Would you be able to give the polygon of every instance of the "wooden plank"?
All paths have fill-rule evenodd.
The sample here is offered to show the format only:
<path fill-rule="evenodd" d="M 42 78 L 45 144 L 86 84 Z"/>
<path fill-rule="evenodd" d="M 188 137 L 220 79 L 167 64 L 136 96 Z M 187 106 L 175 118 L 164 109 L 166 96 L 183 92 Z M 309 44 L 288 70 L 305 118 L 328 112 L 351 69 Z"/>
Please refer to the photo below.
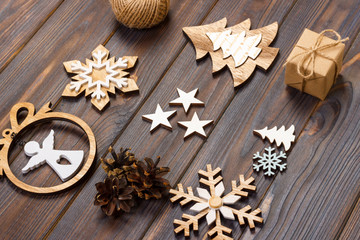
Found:
<path fill-rule="evenodd" d="M 314 98 L 300 93 L 284 86 L 283 79 L 283 70 L 281 66 L 302 32 L 304 27 L 308 27 L 320 32 L 324 27 L 324 19 L 330 15 L 338 21 L 327 23 L 326 27 L 333 28 L 338 31 L 344 36 L 350 36 L 353 40 L 359 30 L 355 23 L 360 21 L 359 17 L 355 15 L 354 8 L 358 8 L 358 3 L 341 2 L 342 11 L 335 10 L 338 6 L 336 2 L 324 1 L 315 3 L 308 1 L 298 1 L 286 19 L 281 25 L 275 47 L 280 47 L 281 57 L 266 78 L 259 71 L 250 83 L 241 88 L 229 106 L 209 138 L 196 156 L 180 181 L 185 186 L 198 186 L 198 178 L 197 173 L 198 169 L 205 169 L 206 163 L 212 163 L 214 167 L 220 166 L 225 174 L 225 187 L 230 188 L 230 180 L 236 179 L 238 174 L 245 174 L 247 178 L 251 175 L 256 178 L 257 194 L 253 194 L 240 206 L 249 205 L 256 208 L 274 179 L 263 177 L 263 172 L 253 174 L 252 163 L 252 154 L 259 151 L 268 145 L 252 134 L 252 130 L 266 126 L 285 125 L 295 124 L 297 135 L 306 123 L 311 113 L 319 101 Z M 178 205 L 173 206 L 169 204 L 164 207 L 144 237 L 144 239 L 158 238 L 163 239 L 169 239 L 174 237 L 172 221 L 176 218 L 180 218 L 183 211 Z M 262 205 L 265 221 L 264 225 L 254 231 L 246 231 L 245 239 L 252 238 L 257 233 L 261 234 L 268 220 L 267 208 L 271 206 L 281 212 L 281 208 L 267 204 L 268 200 Z M 279 175 L 291 177 L 293 172 L 289 172 L 291 167 L 294 171 L 299 168 L 293 164 L 299 161 L 296 157 L 292 157 L 292 152 L 288 158 L 289 170 Z M 233 223 L 233 237 L 238 240 L 245 228 L 239 228 L 237 223 Z M 207 227 L 204 221 L 198 235 L 191 235 L 200 239 L 206 233 Z M 352 24 L 344 26 L 345 22 L 352 22 Z M 259 239 L 266 239 L 266 237 L 259 237 Z M 308 147 L 314 146 L 314 143 Z"/>
<path fill-rule="evenodd" d="M 107 5 L 100 7 L 93 2 L 82 2 L 79 6 L 69 5 L 62 5 L 46 25 L 42 28 L 34 39 L 44 39 L 41 45 L 30 42 L 29 49 L 25 48 L 19 56 L 11 63 L 2 76 L 8 84 L 13 78 L 15 82 L 22 77 L 23 85 L 17 84 L 10 91 L 20 93 L 16 95 L 10 93 L 7 100 L 10 107 L 12 102 L 25 101 L 32 101 L 36 106 L 40 106 L 50 99 L 56 99 L 60 98 L 63 88 L 70 80 L 63 68 L 62 62 L 73 59 L 82 60 L 89 56 L 91 51 L 100 43 L 104 43 L 112 34 L 112 30 L 118 25 Z M 151 30 L 139 31 L 120 27 L 113 37 L 106 46 L 111 52 L 111 56 L 138 55 L 145 60 L 135 70 L 140 77 L 138 82 L 141 88 L 139 95 L 131 95 L 124 98 L 118 95 L 107 110 L 105 114 L 101 114 L 93 108 L 85 98 L 73 99 L 62 99 L 54 110 L 71 113 L 85 120 L 94 130 L 98 143 L 103 149 L 107 148 L 124 125 L 128 122 L 132 115 L 147 97 L 163 73 L 184 46 L 186 41 L 178 30 L 184 25 L 197 24 L 202 20 L 212 6 L 209 2 L 204 2 L 194 0 L 186 3 L 174 2 L 170 14 L 175 20 L 168 21 L 158 27 Z M 9 238 L 39 237 L 44 236 L 59 215 L 66 204 L 76 197 L 76 193 L 81 187 L 55 196 L 42 196 L 35 200 L 33 195 L 22 196 L 22 191 L 14 192 L 13 186 L 4 180 L 4 196 L 12 201 L 8 201 L 2 206 L 3 214 L 10 215 L 4 225 L 5 233 Z M 46 173 L 51 174 L 51 169 L 45 169 L 29 179 L 29 183 L 41 184 L 41 182 L 56 183 L 58 180 L 56 175 L 46 176 Z M 10 167 L 16 172 L 21 171 L 23 164 L 19 156 Z M 74 9 L 76 13 L 81 12 L 80 16 L 69 13 L 70 17 L 75 17 L 76 21 L 72 22 L 63 20 L 68 12 L 68 8 Z M 23 60 L 30 66 L 28 75 L 22 72 L 16 72 Z M 47 48 L 44 46 L 52 46 L 53 51 L 44 51 L 45 56 L 33 56 L 34 52 Z M 19 226 L 29 231 L 17 232 L 16 228 L 6 227 L 14 225 L 16 221 Z M 183 11 L 183 8 L 191 9 L 194 13 L 202 8 L 202 14 L 191 14 L 195 17 L 189 17 L 190 11 Z M 68 23 L 61 28 L 63 32 L 56 31 L 58 25 L 57 21 Z M 15 206 L 20 206 L 17 214 L 10 214 Z M 34 222 L 27 220 L 32 218 L 36 216 L 36 228 L 27 226 L 33 226 Z M 43 72 L 34 82 L 32 76 L 37 76 L 38 71 Z M 173 53 L 156 55 L 160 50 Z M 8 125 L 8 119 L 2 119 L 2 125 Z M 101 18 L 101 24 L 90 24 Z M 146 41 L 152 39 L 159 39 L 156 43 Z M 64 129 L 64 136 L 60 135 L 60 140 L 65 139 L 66 133 Z M 81 143 L 86 143 L 86 139 L 80 139 L 79 147 Z M 59 147 L 66 146 L 67 142 L 63 141 Z M 80 26 L 79 30 L 75 31 L 73 26 Z M 66 46 L 67 52 L 62 48 L 57 46 Z M 97 11 L 97 15 L 89 14 Z M 30 209 L 27 211 L 19 211 L 22 209 Z M 51 77 L 51 84 L 47 83 Z M 24 89 L 28 88 L 26 95 Z M 36 137 L 40 140 L 42 135 Z M 96 10 L 101 7 L 101 12 Z M 88 20 L 84 24 L 84 18 Z M 150 70 L 154 73 L 149 75 Z M 153 64 L 160 67 L 155 68 Z M 40 212 L 33 211 L 34 208 Z M 46 84 L 45 88 L 42 84 Z"/>
<path fill-rule="evenodd" d="M 184 141 L 183 138 L 185 131 L 176 125 L 176 120 L 189 119 L 196 110 L 202 118 L 217 119 L 234 94 L 233 83 L 230 75 L 227 71 L 213 77 L 211 73 L 211 63 L 209 59 L 200 62 L 196 65 L 194 50 L 191 44 L 188 44 L 151 95 L 122 134 L 116 144 L 115 149 L 122 147 L 131 147 L 139 157 L 162 155 L 161 166 L 170 166 L 173 171 L 168 177 L 173 185 L 186 169 L 192 158 L 203 143 L 202 139 L 196 136 Z M 106 217 L 99 208 L 93 206 L 92 200 L 96 194 L 95 183 L 103 180 L 106 175 L 100 167 L 96 173 L 78 196 L 59 222 L 49 238 L 56 238 L 61 235 L 67 238 L 76 238 L 99 237 L 112 239 L 117 238 L 139 239 L 148 225 L 157 214 L 160 206 L 164 204 L 166 200 L 145 202 L 130 214 L 125 214 L 116 219 Z M 286 1 L 271 5 L 262 12 L 258 10 L 260 6 L 252 5 L 252 1 L 238 1 L 232 5 L 227 1 L 219 1 L 205 22 L 207 23 L 217 20 L 225 15 L 229 18 L 229 26 L 244 20 L 242 13 L 247 13 L 253 20 L 254 29 L 259 23 L 257 20 L 266 12 L 270 12 L 272 16 L 263 16 L 270 22 L 261 23 L 265 25 L 285 16 L 293 3 Z M 198 98 L 206 103 L 205 108 L 198 107 L 190 109 L 189 115 L 185 115 L 181 107 L 172 109 L 178 109 L 177 115 L 170 121 L 174 128 L 172 132 L 161 128 L 150 135 L 150 124 L 142 120 L 141 116 L 155 110 L 156 104 L 160 103 L 166 110 L 170 109 L 167 103 L 177 97 L 176 87 L 188 91 L 200 87 Z M 81 220 L 75 220 L 74 216 L 83 216 Z M 278 8 L 278 12 L 272 10 Z M 203 81 L 194 81 L 199 79 Z M 216 92 L 212 93 L 215 88 Z"/>
<path fill-rule="evenodd" d="M 359 199 L 353 211 L 350 216 L 349 220 L 347 221 L 346 225 L 341 234 L 339 239 L 341 240 L 356 239 L 360 239 L 360 230 L 359 226 L 360 216 L 360 202 Z"/>
<path fill-rule="evenodd" d="M 66 2 L 62 4 L 17 56 L 0 75 L 2 92 L 1 101 L 8 104 L 1 104 L 1 112 L 4 117 L 1 121 L 2 130 L 9 126 L 8 112 L 15 103 L 22 101 L 30 101 L 38 108 L 50 100 L 56 101 L 60 98 L 65 82 L 59 75 L 64 73 L 62 61 L 68 59 L 70 54 L 76 53 L 83 56 L 92 50 L 93 46 L 104 43 L 118 25 L 112 16 L 111 6 L 104 2 L 99 5 L 99 1 L 78 1 L 76 2 Z M 62 209 L 71 199 L 78 189 L 73 189 L 65 193 L 56 194 L 52 196 L 38 196 L 26 193 L 17 189 L 7 180 L 2 180 L 1 185 L 1 216 L 3 220 L 1 227 L 2 236 L 6 239 L 40 238 L 50 226 Z M 29 183 L 40 184 L 58 183 L 56 177 L 49 168 L 28 177 Z M 21 172 L 21 167 L 25 163 L 20 160 L 25 158 L 22 154 L 10 168 L 16 172 Z M 60 136 L 55 140 L 64 148 L 68 143 Z M 85 143 L 80 140 L 77 146 L 81 147 Z M 35 139 L 42 139 L 41 134 Z M 69 131 L 65 132 L 69 137 Z M 88 43 L 85 47 L 84 41 Z"/>
<path fill-rule="evenodd" d="M 5 0 L 0 2 L 0 43 L 1 41 L 0 50 L 1 54 L 0 61 L 0 73 L 9 63 L 23 47 L 46 21 L 59 6 L 64 1 L 62 0 L 39 1 L 35 0 L 26 1 L 24 0 L 17 1 Z"/>
<path fill-rule="evenodd" d="M 358 124 L 360 117 L 359 107 L 360 99 L 359 91 L 360 85 L 358 81 L 360 62 L 355 62 L 352 66 L 347 68 L 342 74 L 326 101 L 321 102 L 311 117 L 294 148 L 291 154 L 293 168 L 288 169 L 287 173 L 277 177 L 269 190 L 264 197 L 262 205 L 268 206 L 266 214 L 268 217 L 263 228 L 255 237 L 262 239 L 271 239 L 275 238 L 286 239 L 336 239 L 339 235 L 354 206 L 358 200 L 360 189 L 360 167 L 359 163 L 360 149 L 360 125 Z M 350 52 L 348 59 L 360 51 L 360 36 L 358 36 Z M 245 240 L 249 235 L 243 235 Z"/>

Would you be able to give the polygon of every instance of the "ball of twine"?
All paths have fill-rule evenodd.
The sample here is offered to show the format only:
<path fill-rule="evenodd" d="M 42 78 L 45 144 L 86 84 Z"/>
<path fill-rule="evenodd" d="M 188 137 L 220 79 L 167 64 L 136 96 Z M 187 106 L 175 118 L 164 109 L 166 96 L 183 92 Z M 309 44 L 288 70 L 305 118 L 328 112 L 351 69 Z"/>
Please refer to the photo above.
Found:
<path fill-rule="evenodd" d="M 169 8 L 170 0 L 109 0 L 112 7 L 114 13 L 118 21 L 124 25 L 130 28 L 138 28 L 136 29 L 150 28 L 158 24 L 164 20 L 167 15 Z"/>

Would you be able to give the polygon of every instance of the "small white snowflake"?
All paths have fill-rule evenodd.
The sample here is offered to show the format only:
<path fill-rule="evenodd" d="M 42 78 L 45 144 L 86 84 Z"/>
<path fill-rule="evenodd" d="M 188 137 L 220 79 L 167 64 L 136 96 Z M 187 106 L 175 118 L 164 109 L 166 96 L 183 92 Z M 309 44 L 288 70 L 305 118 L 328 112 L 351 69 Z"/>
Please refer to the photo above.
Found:
<path fill-rule="evenodd" d="M 274 169 L 275 171 L 278 167 L 281 172 L 285 169 L 287 164 L 283 162 L 281 165 L 282 159 L 286 159 L 286 155 L 287 154 L 282 151 L 278 154 L 272 152 L 276 149 L 275 148 L 269 147 L 265 148 L 265 152 L 262 156 L 258 151 L 255 155 L 254 153 L 253 159 L 258 161 L 259 164 L 253 164 L 253 167 L 255 171 L 260 171 L 260 169 L 262 169 L 267 172 L 263 174 L 270 176 L 275 174 Z"/>

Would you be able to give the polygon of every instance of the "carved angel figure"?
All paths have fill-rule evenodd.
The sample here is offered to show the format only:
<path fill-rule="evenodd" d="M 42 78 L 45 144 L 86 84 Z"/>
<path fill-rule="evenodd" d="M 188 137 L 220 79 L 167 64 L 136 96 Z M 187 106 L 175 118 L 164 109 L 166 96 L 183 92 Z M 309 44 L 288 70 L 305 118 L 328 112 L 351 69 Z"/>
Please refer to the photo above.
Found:
<path fill-rule="evenodd" d="M 35 141 L 31 141 L 25 144 L 24 149 L 26 155 L 31 157 L 26 165 L 21 171 L 25 174 L 34 169 L 46 163 L 54 170 L 61 179 L 64 182 L 70 179 L 79 169 L 82 163 L 84 154 L 83 150 L 68 150 L 70 151 L 62 150 L 54 150 L 54 132 L 52 129 L 49 134 L 45 139 L 42 144 L 42 149 L 39 144 L 39 143 Z M 70 164 L 60 164 L 60 158 L 64 158 L 69 161 Z"/>

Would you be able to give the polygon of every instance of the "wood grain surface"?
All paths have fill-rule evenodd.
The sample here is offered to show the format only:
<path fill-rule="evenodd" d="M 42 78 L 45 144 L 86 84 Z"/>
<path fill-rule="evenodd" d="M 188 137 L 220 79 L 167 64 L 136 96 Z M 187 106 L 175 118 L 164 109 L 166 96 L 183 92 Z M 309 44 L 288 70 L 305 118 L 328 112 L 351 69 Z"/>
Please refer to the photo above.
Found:
<path fill-rule="evenodd" d="M 171 1 L 169 15 L 163 23 L 153 29 L 141 30 L 128 29 L 117 23 L 107 0 L 73 1 L 35 1 L 8 0 L 0 3 L 1 34 L 0 59 L 0 97 L 1 129 L 9 128 L 9 111 L 15 103 L 27 101 L 39 108 L 50 100 L 54 103 L 53 110 L 72 114 L 84 120 L 93 130 L 98 148 L 97 159 L 107 154 L 107 148 L 111 145 L 118 151 L 120 147 L 131 147 L 139 158 L 162 156 L 158 166 L 169 166 L 171 170 L 167 177 L 174 188 L 178 182 L 194 188 L 199 186 L 198 170 L 206 168 L 206 164 L 222 168 L 226 193 L 231 190 L 231 180 L 237 179 L 239 174 L 244 174 L 245 178 L 254 177 L 257 190 L 241 202 L 240 207 L 248 205 L 262 210 L 263 224 L 256 224 L 255 230 L 240 226 L 236 221 L 223 221 L 224 225 L 233 229 L 233 239 L 359 239 L 360 155 L 360 108 L 360 62 L 356 57 L 360 51 L 360 0 L 332 0 L 266 0 L 262 1 L 242 0 L 193 0 Z M 68 191 L 52 195 L 40 196 L 20 190 L 5 178 L 0 179 L 0 203 L 1 237 L 7 239 L 184 239 L 183 235 L 174 233 L 173 219 L 180 218 L 183 212 L 189 213 L 189 206 L 181 207 L 170 202 L 167 198 L 143 202 L 130 212 L 115 218 L 106 216 L 92 203 L 96 193 L 95 184 L 106 177 L 98 161 L 85 179 Z M 257 69 L 248 81 L 235 90 L 230 72 L 211 73 L 212 65 L 210 57 L 196 62 L 194 47 L 182 31 L 182 27 L 212 23 L 226 17 L 230 27 L 250 17 L 252 30 L 278 21 L 279 26 L 278 35 L 270 46 L 281 49 L 273 64 L 266 72 Z M 344 63 L 349 61 L 326 100 L 322 101 L 284 85 L 283 64 L 305 27 L 318 32 L 329 27 L 350 39 L 346 44 Z M 138 62 L 131 73 L 138 76 L 139 93 L 111 96 L 111 103 L 101 112 L 92 106 L 90 100 L 81 96 L 77 98 L 62 98 L 61 94 L 71 78 L 64 69 L 62 63 L 70 60 L 90 58 L 91 51 L 101 43 L 110 51 L 110 56 L 139 56 Z M 253 135 L 253 129 L 295 124 L 296 142 L 288 154 L 287 170 L 270 178 L 252 170 L 252 155 L 270 144 Z M 23 134 L 21 140 L 43 139 L 54 126 L 57 130 L 57 147 L 83 149 L 88 154 L 87 138 L 77 129 L 57 121 L 45 124 Z M 150 125 L 140 116 L 154 112 L 158 102 L 165 111 L 177 110 L 177 114 L 170 121 L 174 130 L 160 128 L 150 134 Z M 184 140 L 185 129 L 178 126 L 177 121 L 189 121 L 195 111 L 201 119 L 214 119 L 214 125 L 206 128 L 207 140 L 196 135 Z M 169 106 L 169 102 L 178 97 L 176 87 L 186 92 L 199 88 L 197 98 L 206 103 L 204 107 L 193 106 L 186 115 L 182 108 Z M 18 176 L 27 183 L 39 186 L 58 185 L 59 180 L 49 167 L 44 167 L 27 176 Z M 10 155 L 11 171 L 20 173 L 26 159 L 21 146 L 16 146 Z M 190 232 L 191 239 L 202 239 L 208 228 L 206 221 L 200 221 L 198 233 Z"/>

